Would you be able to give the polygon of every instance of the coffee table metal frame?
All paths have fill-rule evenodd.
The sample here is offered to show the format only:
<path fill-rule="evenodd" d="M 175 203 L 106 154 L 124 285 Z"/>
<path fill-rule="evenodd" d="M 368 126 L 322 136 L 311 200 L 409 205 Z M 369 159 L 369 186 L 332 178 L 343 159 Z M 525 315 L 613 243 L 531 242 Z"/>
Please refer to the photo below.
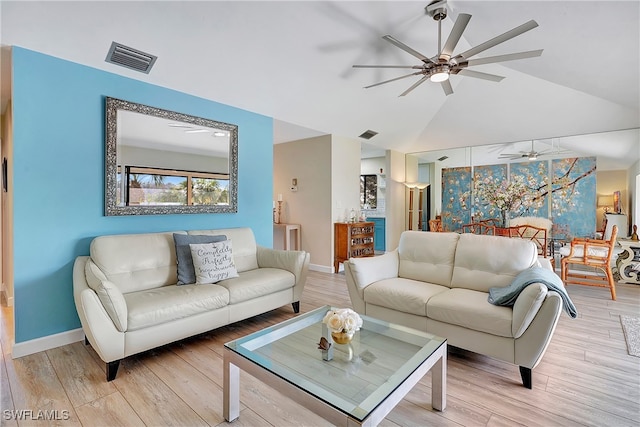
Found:
<path fill-rule="evenodd" d="M 240 409 L 240 368 L 274 389 L 324 418 L 335 425 L 356 426 L 375 426 L 389 413 L 427 372 L 432 371 L 432 407 L 442 412 L 446 407 L 446 397 L 447 345 L 446 340 L 426 333 L 381 321 L 362 315 L 364 322 L 363 329 L 372 328 L 382 335 L 386 335 L 390 331 L 397 336 L 412 336 L 419 341 L 426 338 L 429 342 L 403 365 L 402 370 L 408 372 L 406 376 L 394 375 L 389 380 L 392 384 L 383 384 L 350 413 L 332 404 L 305 388 L 319 387 L 315 384 L 310 384 L 305 380 L 294 383 L 296 374 L 287 372 L 285 368 L 275 369 L 268 360 L 253 351 L 261 347 L 278 340 L 315 323 L 319 323 L 331 306 L 324 306 L 281 323 L 225 344 L 223 351 L 223 415 L 228 422 L 238 418 Z M 323 324 L 323 336 L 326 332 L 326 328 Z"/>

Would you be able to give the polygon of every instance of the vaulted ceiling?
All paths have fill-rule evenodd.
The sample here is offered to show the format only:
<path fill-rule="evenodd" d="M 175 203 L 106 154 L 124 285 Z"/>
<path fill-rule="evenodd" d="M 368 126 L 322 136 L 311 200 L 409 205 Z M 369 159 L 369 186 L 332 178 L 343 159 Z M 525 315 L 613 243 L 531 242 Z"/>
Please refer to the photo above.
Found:
<path fill-rule="evenodd" d="M 640 127 L 640 1 L 448 1 L 449 15 L 442 23 L 443 39 L 449 33 L 459 12 L 473 15 L 454 53 L 459 53 L 534 18 L 540 26 L 478 55 L 482 57 L 544 48 L 543 56 L 474 68 L 506 77 L 498 83 L 461 76 L 451 76 L 454 93 L 447 97 L 437 83 L 426 82 L 404 97 L 397 96 L 419 78 L 408 78 L 366 90 L 364 86 L 408 73 L 404 70 L 353 69 L 352 64 L 416 64 L 417 59 L 380 38 L 387 33 L 428 56 L 437 54 L 437 23 L 424 13 L 428 1 L 281 1 L 116 2 L 110 1 L 65 2 L 0 2 L 1 40 L 4 52 L 11 44 L 274 117 L 276 143 L 323 134 L 334 134 L 356 138 L 367 129 L 379 132 L 370 142 L 374 147 L 409 152 L 595 133 Z M 149 75 L 104 62 L 112 40 L 159 56 Z M 3 99 L 7 98 L 6 58 L 3 54 Z"/>

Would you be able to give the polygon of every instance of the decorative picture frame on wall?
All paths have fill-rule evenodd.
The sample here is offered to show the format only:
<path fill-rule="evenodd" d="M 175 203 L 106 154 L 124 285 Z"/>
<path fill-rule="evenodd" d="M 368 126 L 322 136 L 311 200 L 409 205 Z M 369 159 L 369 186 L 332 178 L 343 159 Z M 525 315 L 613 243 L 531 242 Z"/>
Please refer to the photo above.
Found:
<path fill-rule="evenodd" d="M 621 192 L 619 191 L 614 191 L 613 193 L 613 197 L 614 213 L 618 214 L 622 213 Z"/>

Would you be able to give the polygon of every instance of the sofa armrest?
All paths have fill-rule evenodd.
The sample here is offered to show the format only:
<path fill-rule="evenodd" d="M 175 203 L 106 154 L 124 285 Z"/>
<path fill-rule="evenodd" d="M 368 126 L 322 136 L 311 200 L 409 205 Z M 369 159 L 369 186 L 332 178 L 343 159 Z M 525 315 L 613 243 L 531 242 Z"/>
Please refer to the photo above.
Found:
<path fill-rule="evenodd" d="M 117 329 L 95 291 L 89 287 L 85 274 L 86 264 L 90 259 L 86 256 L 81 256 L 76 259 L 73 270 L 73 280 L 74 300 L 84 333 L 93 347 L 103 361 L 108 362 L 119 360 L 125 357 L 124 333 Z"/>
<path fill-rule="evenodd" d="M 257 249 L 257 263 L 260 268 L 275 268 L 287 270 L 295 275 L 294 297 L 294 301 L 299 301 L 306 281 L 310 259 L 310 254 L 305 251 L 291 251 L 279 250 L 258 246 Z"/>
<path fill-rule="evenodd" d="M 90 258 L 85 265 L 85 273 L 88 286 L 95 292 L 104 308 L 113 322 L 118 331 L 123 332 L 127 331 L 128 321 L 128 311 L 126 302 L 122 293 L 113 283 L 109 281 L 106 277 L 93 261 Z"/>
<path fill-rule="evenodd" d="M 562 298 L 557 292 L 549 290 L 540 308 L 531 322 L 528 327 L 520 337 L 515 339 L 515 354 L 514 363 L 518 365 L 532 369 L 540 362 L 551 340 L 561 314 L 563 305 Z"/>
<path fill-rule="evenodd" d="M 514 338 L 519 338 L 527 329 L 537 314 L 545 299 L 549 289 L 544 285 L 540 283 L 533 283 L 524 289 L 518 296 L 513 307 L 512 324 L 512 333 Z"/>
<path fill-rule="evenodd" d="M 358 258 L 352 258 L 348 261 L 344 263 L 347 286 L 351 299 L 354 310 L 364 315 L 364 289 L 369 285 L 380 280 L 398 277 L 399 265 L 399 257 L 397 249 L 379 256 Z"/>

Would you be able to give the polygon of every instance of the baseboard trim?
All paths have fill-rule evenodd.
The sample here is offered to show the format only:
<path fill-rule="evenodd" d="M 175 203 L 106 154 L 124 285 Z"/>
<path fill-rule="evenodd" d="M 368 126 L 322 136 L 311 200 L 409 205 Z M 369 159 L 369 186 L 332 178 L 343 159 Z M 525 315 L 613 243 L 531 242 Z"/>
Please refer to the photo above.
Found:
<path fill-rule="evenodd" d="M 84 334 L 83 329 L 80 328 L 68 331 L 35 339 L 19 343 L 14 343 L 12 347 L 12 357 L 13 359 L 36 353 L 80 341 L 84 340 Z"/>
<path fill-rule="evenodd" d="M 314 271 L 326 273 L 333 273 L 333 267 L 331 266 L 318 265 L 314 264 L 310 264 L 309 266 L 309 270 Z"/>

